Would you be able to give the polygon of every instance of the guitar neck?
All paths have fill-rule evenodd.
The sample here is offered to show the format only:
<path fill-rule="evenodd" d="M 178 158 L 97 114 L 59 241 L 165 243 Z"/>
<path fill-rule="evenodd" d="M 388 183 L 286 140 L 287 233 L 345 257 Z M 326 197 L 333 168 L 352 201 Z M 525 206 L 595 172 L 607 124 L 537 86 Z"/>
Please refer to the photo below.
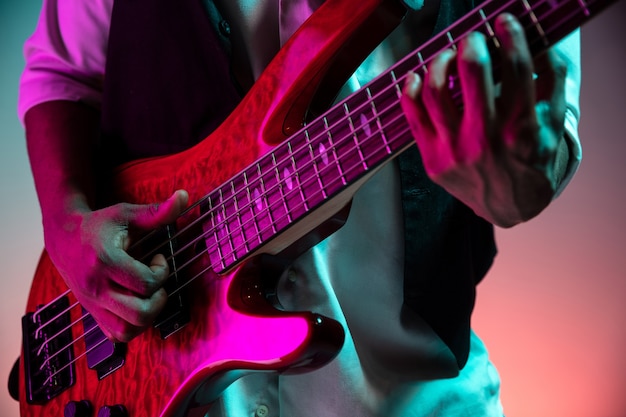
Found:
<path fill-rule="evenodd" d="M 536 56 L 577 28 L 597 12 L 610 4 L 612 0 L 509 0 L 490 0 L 481 4 L 463 18 L 394 65 L 360 90 L 354 93 L 314 120 L 206 197 L 204 202 L 211 225 L 205 236 L 212 267 L 217 273 L 230 269 L 261 247 L 385 163 L 391 160 L 413 144 L 414 140 L 403 115 L 399 102 L 404 79 L 409 70 L 424 76 L 428 63 L 443 50 L 457 47 L 457 43 L 472 31 L 483 32 L 493 53 L 499 46 L 493 30 L 495 18 L 504 11 L 515 15 L 524 26 L 531 53 Z M 462 101 L 457 75 L 450 75 L 450 88 L 459 105 Z M 497 67 L 493 68 L 497 78 Z"/>

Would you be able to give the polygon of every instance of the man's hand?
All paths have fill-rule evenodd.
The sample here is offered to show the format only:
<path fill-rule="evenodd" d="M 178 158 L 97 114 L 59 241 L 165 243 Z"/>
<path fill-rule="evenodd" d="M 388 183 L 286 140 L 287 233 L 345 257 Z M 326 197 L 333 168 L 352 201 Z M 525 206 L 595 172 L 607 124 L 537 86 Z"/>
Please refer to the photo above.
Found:
<path fill-rule="evenodd" d="M 107 337 L 114 341 L 127 342 L 149 327 L 167 301 L 167 296 L 162 286 L 170 272 L 164 255 L 156 255 L 147 265 L 131 257 L 127 252 L 137 232 L 143 232 L 172 223 L 187 205 L 188 197 L 186 191 L 178 191 L 162 204 L 140 205 L 122 203 L 96 211 L 84 210 L 74 210 L 68 215 L 54 220 L 56 225 L 49 224 L 45 229 L 46 247 L 55 265 L 78 300 L 91 314 Z"/>
<path fill-rule="evenodd" d="M 530 53 L 523 29 L 512 15 L 504 14 L 497 18 L 495 26 L 496 35 L 501 45 L 501 89 L 499 95 L 493 79 L 491 60 L 484 35 L 474 32 L 458 44 L 458 51 L 447 50 L 438 55 L 429 66 L 424 80 L 415 74 L 409 74 L 401 103 L 421 153 L 426 171 L 433 180 L 490 222 L 503 227 L 509 227 L 533 217 L 545 208 L 552 200 L 566 164 L 557 158 L 567 158 L 567 146 L 564 139 L 565 96 L 566 63 L 551 50 L 534 60 Z M 448 85 L 450 70 L 455 63 L 458 70 L 464 105 L 462 109 L 455 105 Z"/>

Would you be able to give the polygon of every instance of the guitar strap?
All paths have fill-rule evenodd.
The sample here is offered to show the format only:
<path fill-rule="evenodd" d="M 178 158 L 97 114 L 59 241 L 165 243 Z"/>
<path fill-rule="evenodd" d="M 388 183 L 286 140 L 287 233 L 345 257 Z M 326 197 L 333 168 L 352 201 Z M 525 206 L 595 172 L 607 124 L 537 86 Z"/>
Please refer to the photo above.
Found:
<path fill-rule="evenodd" d="M 184 150 L 210 134 L 227 116 L 242 98 L 230 70 L 228 23 L 224 21 L 212 0 L 118 1 L 114 3 L 111 25 L 102 112 L 103 148 L 115 165 L 137 158 L 167 154 Z M 474 305 L 476 284 L 484 277 L 496 252 L 492 226 L 429 180 L 422 167 L 420 155 L 415 146 L 399 156 L 405 229 L 405 273 L 404 282 L 405 306 L 422 316 L 455 354 L 459 367 L 463 367 L 469 354 L 470 318 Z M 467 12 L 473 6 L 466 0 L 440 0 L 433 35 Z"/>

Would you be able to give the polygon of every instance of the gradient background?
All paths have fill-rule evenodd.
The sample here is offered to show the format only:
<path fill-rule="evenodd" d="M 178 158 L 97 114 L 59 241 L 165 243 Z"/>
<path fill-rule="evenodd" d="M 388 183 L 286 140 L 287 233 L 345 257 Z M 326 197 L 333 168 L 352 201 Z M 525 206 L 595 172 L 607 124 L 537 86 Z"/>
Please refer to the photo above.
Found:
<path fill-rule="evenodd" d="M 500 254 L 488 278 L 479 288 L 474 327 L 485 340 L 502 378 L 502 398 L 507 417 L 626 417 L 626 324 L 626 257 L 624 242 L 626 202 L 625 172 L 626 136 L 620 123 L 626 122 L 626 83 L 623 77 L 626 62 L 624 41 L 626 37 L 626 2 L 621 1 L 583 27 L 583 69 L 581 134 L 585 155 L 583 164 L 571 185 L 557 201 L 535 220 L 510 230 L 497 230 Z M 22 128 L 16 116 L 17 82 L 23 62 L 20 46 L 34 28 L 41 2 L 37 0 L 0 0 L 0 196 L 0 267 L 0 335 L 0 417 L 18 417 L 17 403 L 10 398 L 5 388 L 8 373 L 20 349 L 20 321 L 33 272 L 43 245 L 40 215 L 28 166 Z"/>

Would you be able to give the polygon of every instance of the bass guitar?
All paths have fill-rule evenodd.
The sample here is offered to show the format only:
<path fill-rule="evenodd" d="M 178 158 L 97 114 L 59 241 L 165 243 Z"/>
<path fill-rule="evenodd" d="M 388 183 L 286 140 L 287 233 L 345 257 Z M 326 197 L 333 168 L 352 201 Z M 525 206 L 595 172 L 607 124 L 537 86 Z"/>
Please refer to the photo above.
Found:
<path fill-rule="evenodd" d="M 165 200 L 175 189 L 186 188 L 193 203 L 175 223 L 147 234 L 129 250 L 137 259 L 146 260 L 161 252 L 168 258 L 171 274 L 166 285 L 169 303 L 152 328 L 125 345 L 109 342 L 88 312 L 76 300 L 44 250 L 34 276 L 23 320 L 23 345 L 19 364 L 21 417 L 95 416 L 180 417 L 208 407 L 232 381 L 251 372 L 304 372 L 321 367 L 335 357 L 343 345 L 344 331 L 338 322 L 310 311 L 294 312 L 281 310 L 274 290 L 285 259 L 289 259 L 312 246 L 344 224 L 352 194 L 380 168 L 415 143 L 398 102 L 403 82 L 409 70 L 422 75 L 431 59 L 475 30 L 484 33 L 492 50 L 499 48 L 493 32 L 494 18 L 505 11 L 514 15 L 523 23 L 532 52 L 536 56 L 588 20 L 613 0 L 488 0 L 355 93 L 327 109 L 337 90 L 368 53 L 400 22 L 406 10 L 398 0 L 327 0 L 284 45 L 240 104 L 218 129 L 190 150 L 168 156 L 135 161 L 119 167 L 111 177 L 112 202 L 149 203 Z M 454 76 L 449 83 L 460 106 L 462 98 Z"/>

